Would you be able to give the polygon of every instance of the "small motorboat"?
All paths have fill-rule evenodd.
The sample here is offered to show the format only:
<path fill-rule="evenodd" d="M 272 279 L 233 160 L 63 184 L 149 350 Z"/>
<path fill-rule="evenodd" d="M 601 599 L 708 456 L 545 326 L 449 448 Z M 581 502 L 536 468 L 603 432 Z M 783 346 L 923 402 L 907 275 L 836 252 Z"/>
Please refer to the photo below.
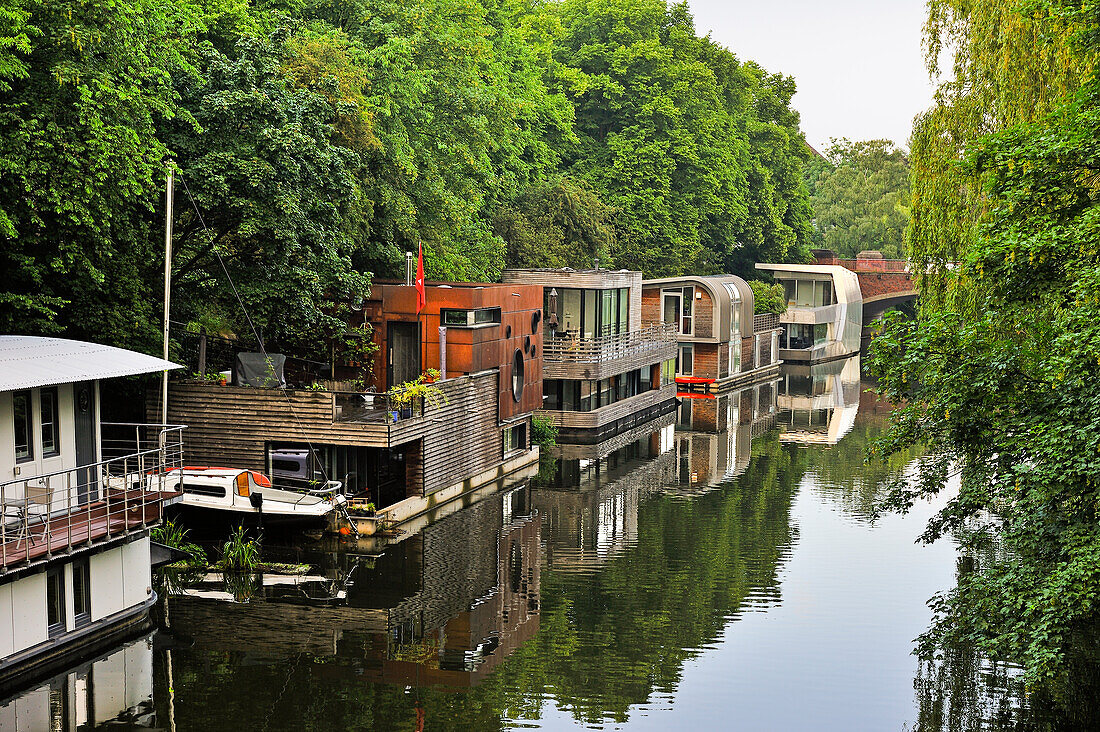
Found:
<path fill-rule="evenodd" d="M 250 518 L 262 522 L 281 522 L 322 523 L 332 511 L 346 504 L 346 497 L 341 493 L 342 483 L 338 481 L 327 481 L 321 488 L 300 491 L 275 488 L 268 477 L 255 470 L 213 467 L 185 467 L 168 471 L 164 477 L 165 489 L 182 491 L 183 497 L 178 505 L 179 509 L 201 509 L 205 512 L 220 512 L 236 520 Z"/>

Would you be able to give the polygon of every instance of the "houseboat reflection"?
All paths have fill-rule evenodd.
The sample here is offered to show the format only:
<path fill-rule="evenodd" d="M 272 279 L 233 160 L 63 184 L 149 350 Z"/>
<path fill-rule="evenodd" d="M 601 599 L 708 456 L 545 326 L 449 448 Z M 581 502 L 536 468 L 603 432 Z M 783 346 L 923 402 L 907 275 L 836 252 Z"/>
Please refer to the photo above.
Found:
<path fill-rule="evenodd" d="M 152 635 L 148 634 L 94 660 L 84 662 L 18 693 L 0 702 L 0 730 L 7 732 L 39 732 L 43 730 L 68 730 L 79 732 L 104 728 L 159 729 L 153 702 L 153 652 Z"/>
<path fill-rule="evenodd" d="M 859 407 L 860 397 L 860 357 L 856 355 L 847 359 L 820 364 L 784 364 L 781 368 L 778 400 L 779 412 L 778 421 L 783 431 L 780 441 L 801 444 L 836 445 L 853 427 Z"/>
<path fill-rule="evenodd" d="M 523 486 L 463 509 L 386 548 L 382 556 L 333 558 L 340 570 L 332 576 L 250 577 L 242 590 L 233 578 L 219 577 L 220 584 L 203 583 L 169 598 L 172 631 L 180 642 L 200 651 L 241 653 L 252 663 L 286 660 L 303 653 L 340 662 L 318 665 L 318 673 L 344 676 L 350 673 L 365 681 L 424 686 L 468 687 L 477 684 L 513 651 L 537 632 L 539 621 L 540 520 L 530 507 L 530 488 Z"/>

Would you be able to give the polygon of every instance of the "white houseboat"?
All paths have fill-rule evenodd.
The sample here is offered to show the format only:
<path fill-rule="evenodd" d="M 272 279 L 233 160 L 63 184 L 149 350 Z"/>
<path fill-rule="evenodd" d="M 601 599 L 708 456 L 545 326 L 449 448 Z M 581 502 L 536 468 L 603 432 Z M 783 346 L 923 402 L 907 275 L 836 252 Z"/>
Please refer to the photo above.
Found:
<path fill-rule="evenodd" d="M 259 471 L 217 467 L 197 467 L 187 466 L 167 472 L 167 490 L 182 491 L 183 498 L 174 510 L 185 510 L 202 515 L 206 521 L 217 522 L 218 516 L 235 524 L 248 519 L 259 523 L 268 522 L 303 524 L 324 522 L 332 511 L 344 505 L 346 499 L 340 492 L 343 483 L 329 480 L 318 489 L 297 491 L 275 488 L 269 478 Z"/>
<path fill-rule="evenodd" d="M 164 490 L 163 474 L 180 464 L 182 450 L 181 427 L 101 423 L 99 380 L 178 368 L 175 364 L 128 350 L 72 340 L 0 335 L 0 629 L 0 693 L 17 679 L 19 684 L 63 666 L 76 654 L 91 653 L 109 645 L 148 622 L 148 611 L 155 599 L 151 584 L 150 528 L 160 521 L 164 504 L 177 500 L 180 494 Z"/>

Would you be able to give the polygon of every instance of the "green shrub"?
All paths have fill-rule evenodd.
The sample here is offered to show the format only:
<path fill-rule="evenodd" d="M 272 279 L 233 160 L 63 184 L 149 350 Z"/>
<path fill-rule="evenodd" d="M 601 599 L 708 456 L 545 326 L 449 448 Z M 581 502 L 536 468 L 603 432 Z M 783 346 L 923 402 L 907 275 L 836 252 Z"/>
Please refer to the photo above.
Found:
<path fill-rule="evenodd" d="M 535 415 L 532 419 L 532 441 L 537 444 L 542 448 L 554 447 L 557 444 L 558 428 L 551 417 L 543 415 Z"/>

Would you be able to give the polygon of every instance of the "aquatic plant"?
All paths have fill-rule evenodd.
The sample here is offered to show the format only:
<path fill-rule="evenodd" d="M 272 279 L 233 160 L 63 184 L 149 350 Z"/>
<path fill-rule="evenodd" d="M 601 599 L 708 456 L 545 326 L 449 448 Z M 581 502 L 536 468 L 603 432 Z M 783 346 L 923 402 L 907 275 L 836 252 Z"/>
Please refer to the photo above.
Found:
<path fill-rule="evenodd" d="M 255 539 L 249 538 L 243 526 L 238 525 L 233 531 L 223 547 L 223 553 L 220 565 L 223 570 L 253 570 L 260 562 L 261 544 L 262 536 Z"/>
<path fill-rule="evenodd" d="M 192 566 L 207 565 L 207 556 L 205 550 L 200 546 L 188 541 L 188 531 L 185 527 L 177 525 L 171 520 L 167 520 L 160 526 L 154 527 L 149 534 L 154 541 L 187 554 L 188 558 L 185 563 Z"/>

